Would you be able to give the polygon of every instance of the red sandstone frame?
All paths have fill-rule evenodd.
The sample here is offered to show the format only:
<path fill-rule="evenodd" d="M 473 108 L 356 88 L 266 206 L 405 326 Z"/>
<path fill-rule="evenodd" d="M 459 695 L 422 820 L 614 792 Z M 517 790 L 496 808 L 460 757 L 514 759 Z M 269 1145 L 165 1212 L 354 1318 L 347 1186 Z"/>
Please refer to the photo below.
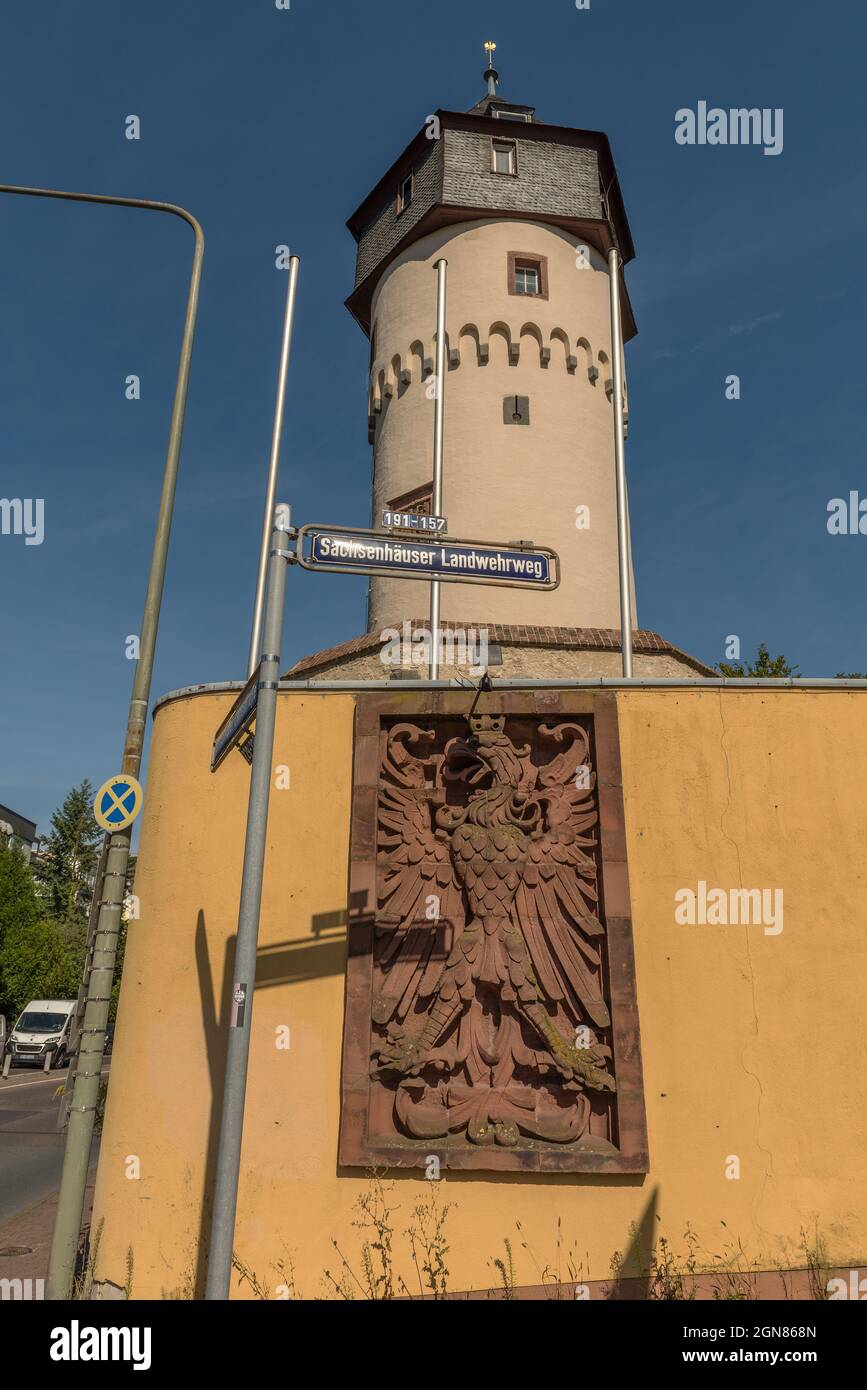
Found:
<path fill-rule="evenodd" d="M 609 1143 L 550 1143 L 523 1135 L 512 1147 L 467 1142 L 453 1135 L 423 1138 L 398 1132 L 383 1133 L 383 1106 L 377 1103 L 378 1078 L 371 1064 L 376 1045 L 372 1006 L 375 983 L 375 929 L 381 908 L 377 853 L 383 761 L 391 727 L 408 719 L 426 727 L 467 718 L 475 693 L 471 690 L 361 695 L 357 696 L 351 841 L 350 896 L 339 1163 L 351 1167 L 423 1167 L 436 1155 L 442 1168 L 537 1172 L 644 1173 L 649 1167 L 638 1022 L 616 701 L 613 692 L 536 691 L 487 693 L 475 710 L 488 721 L 511 720 L 523 735 L 535 718 L 539 728 L 574 728 L 579 722 L 588 733 L 596 775 L 599 917 L 605 930 L 602 972 L 611 1025 L 605 1032 L 616 1089 L 610 1097 Z"/>

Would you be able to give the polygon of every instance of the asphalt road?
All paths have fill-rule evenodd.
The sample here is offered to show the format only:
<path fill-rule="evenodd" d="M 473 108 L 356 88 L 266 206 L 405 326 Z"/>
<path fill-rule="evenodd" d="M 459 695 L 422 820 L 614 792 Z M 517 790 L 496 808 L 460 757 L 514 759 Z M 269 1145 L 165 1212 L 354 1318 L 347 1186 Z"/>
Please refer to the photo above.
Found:
<path fill-rule="evenodd" d="M 0 1079 L 0 1225 L 59 1189 L 65 1139 L 65 1133 L 58 1133 L 56 1126 L 60 1100 L 55 1094 L 59 1086 L 64 1084 L 68 1074 L 66 1067 L 46 1074 L 32 1066 L 12 1069 L 7 1080 Z M 95 1138 L 91 1154 L 91 1163 L 96 1161 L 99 1140 Z"/>

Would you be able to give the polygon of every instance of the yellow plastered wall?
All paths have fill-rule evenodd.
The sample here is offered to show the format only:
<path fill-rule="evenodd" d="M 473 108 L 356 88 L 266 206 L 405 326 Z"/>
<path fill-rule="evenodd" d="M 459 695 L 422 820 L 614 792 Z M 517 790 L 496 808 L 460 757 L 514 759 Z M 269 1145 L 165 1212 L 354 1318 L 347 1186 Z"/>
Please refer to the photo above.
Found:
<path fill-rule="evenodd" d="M 445 1174 L 437 1195 L 454 1206 L 446 1222 L 451 1289 L 486 1288 L 499 1281 L 491 1262 L 511 1239 L 518 1284 L 535 1284 L 557 1257 L 559 1220 L 563 1269 L 571 1249 L 584 1279 L 605 1279 L 613 1253 L 630 1248 L 630 1227 L 647 1220 L 682 1253 L 687 1225 L 696 1234 L 705 1264 L 741 1245 L 758 1268 L 802 1266 L 801 1231 L 823 1238 L 831 1264 L 867 1263 L 863 1163 L 867 1134 L 863 1053 L 865 1000 L 864 829 L 867 818 L 867 697 L 854 692 L 620 692 L 618 701 L 651 1173 L 646 1177 Z M 236 928 L 249 768 L 235 752 L 214 776 L 208 771 L 212 735 L 232 702 L 231 694 L 201 694 L 164 704 L 156 716 L 136 882 L 142 917 L 130 926 L 94 1212 L 100 1238 L 96 1277 L 125 1285 L 127 1250 L 133 1251 L 132 1297 L 190 1296 L 203 1277 L 199 1234 L 207 1227 L 206 1156 L 212 1152 L 225 1037 L 216 1020 L 228 991 L 231 942 Z M 357 1201 L 369 1188 L 364 1173 L 337 1168 L 354 696 L 296 693 L 280 696 L 274 762 L 288 768 L 289 787 L 272 791 L 236 1244 L 246 1267 L 275 1293 L 292 1261 L 297 1295 L 327 1297 L 324 1270 L 340 1274 L 334 1239 L 358 1269 Z M 782 888 L 785 926 L 777 936 L 754 926 L 688 926 L 675 923 L 675 893 L 704 880 L 711 887 Z M 419 1171 L 394 1175 L 395 1253 L 399 1270 L 413 1289 L 404 1231 L 431 1188 Z M 246 1282 L 234 1296 L 253 1296 Z"/>

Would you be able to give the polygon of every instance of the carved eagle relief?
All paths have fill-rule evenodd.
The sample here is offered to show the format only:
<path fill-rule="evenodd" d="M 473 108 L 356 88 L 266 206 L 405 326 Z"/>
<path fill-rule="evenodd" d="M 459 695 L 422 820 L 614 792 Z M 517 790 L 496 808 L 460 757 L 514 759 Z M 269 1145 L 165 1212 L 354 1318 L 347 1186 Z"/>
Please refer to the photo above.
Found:
<path fill-rule="evenodd" d="M 587 731 L 578 722 L 538 723 L 534 741 L 517 746 L 506 730 L 506 715 L 472 715 L 468 737 L 452 737 L 436 752 L 437 732 L 408 722 L 394 723 L 384 731 L 378 795 L 377 906 L 372 1013 L 371 1076 L 394 1092 L 395 1127 L 412 1140 L 454 1137 L 475 1144 L 514 1147 L 524 1140 L 563 1144 L 586 1137 L 594 1108 L 589 1093 L 614 1091 L 607 1034 L 611 1022 L 604 996 L 604 929 L 598 915 L 595 782 Z"/>

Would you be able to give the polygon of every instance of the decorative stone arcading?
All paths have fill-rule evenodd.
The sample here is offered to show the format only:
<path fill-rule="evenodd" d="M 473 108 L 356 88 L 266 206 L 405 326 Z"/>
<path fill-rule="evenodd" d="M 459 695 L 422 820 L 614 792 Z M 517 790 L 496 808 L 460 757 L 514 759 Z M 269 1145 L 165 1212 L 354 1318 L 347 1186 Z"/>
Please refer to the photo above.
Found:
<path fill-rule="evenodd" d="M 524 322 L 519 329 L 500 320 L 492 323 L 486 330 L 473 323 L 467 323 L 461 329 L 455 346 L 446 332 L 448 369 L 452 371 L 464 365 L 484 367 L 491 363 L 491 342 L 503 341 L 508 365 L 518 366 L 522 353 L 538 355 L 538 365 L 543 369 L 555 368 L 587 381 L 595 388 L 600 379 L 609 400 L 612 392 L 610 358 L 604 349 L 595 350 L 585 336 L 572 337 L 563 327 L 556 327 L 547 332 L 531 321 Z M 432 375 L 435 357 L 435 338 L 425 342 L 415 338 L 402 353 L 395 354 L 388 360 L 378 359 L 371 368 L 369 379 L 369 416 L 374 417 L 382 412 L 384 402 L 403 395 L 414 383 L 423 383 Z M 624 386 L 624 408 L 628 404 Z"/>

